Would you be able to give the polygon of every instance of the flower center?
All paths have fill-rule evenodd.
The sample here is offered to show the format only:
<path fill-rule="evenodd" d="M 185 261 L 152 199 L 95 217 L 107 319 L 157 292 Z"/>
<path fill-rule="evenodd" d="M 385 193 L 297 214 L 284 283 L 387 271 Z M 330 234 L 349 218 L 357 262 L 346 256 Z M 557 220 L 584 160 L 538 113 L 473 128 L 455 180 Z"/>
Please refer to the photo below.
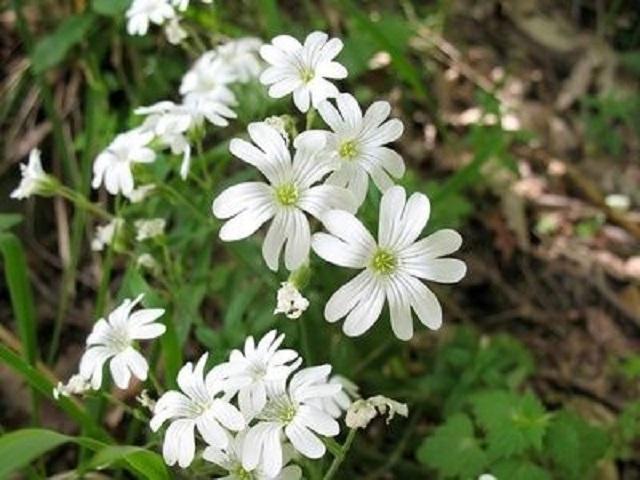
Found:
<path fill-rule="evenodd" d="M 296 204 L 299 198 L 299 193 L 297 187 L 292 183 L 286 183 L 277 187 L 275 190 L 276 197 L 279 203 L 284 206 L 291 206 Z"/>
<path fill-rule="evenodd" d="M 358 154 L 357 144 L 356 144 L 355 140 L 349 140 L 340 144 L 338 151 L 340 157 L 345 160 L 351 160 L 355 158 Z"/>
<path fill-rule="evenodd" d="M 242 467 L 242 465 L 238 465 L 231 472 L 229 472 L 233 474 L 233 478 L 240 480 L 253 480 L 253 474 Z"/>
<path fill-rule="evenodd" d="M 371 266 L 374 271 L 380 274 L 386 275 L 391 274 L 395 270 L 396 266 L 396 259 L 394 255 L 388 251 L 383 249 L 378 249 L 374 255 L 371 262 Z"/>
<path fill-rule="evenodd" d="M 300 76 L 302 81 L 306 84 L 310 82 L 315 76 L 315 72 L 311 69 L 307 67 L 305 67 L 300 70 Z"/>
<path fill-rule="evenodd" d="M 113 329 L 110 333 L 108 339 L 109 345 L 114 349 L 121 352 L 127 349 L 131 344 L 131 340 L 128 335 L 126 331 L 117 329 Z"/>
<path fill-rule="evenodd" d="M 266 405 L 261 413 L 260 412 L 259 418 L 267 421 L 274 421 L 282 423 L 283 425 L 287 425 L 293 421 L 297 413 L 297 407 L 291 400 L 288 395 L 284 394 L 269 401 Z"/>

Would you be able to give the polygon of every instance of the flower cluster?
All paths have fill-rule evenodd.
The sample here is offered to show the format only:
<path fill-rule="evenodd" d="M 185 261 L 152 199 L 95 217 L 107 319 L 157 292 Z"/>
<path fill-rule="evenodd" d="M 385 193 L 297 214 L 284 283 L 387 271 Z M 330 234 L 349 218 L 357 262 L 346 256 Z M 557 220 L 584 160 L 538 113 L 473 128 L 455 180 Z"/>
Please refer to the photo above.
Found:
<path fill-rule="evenodd" d="M 308 263 L 311 248 L 321 258 L 339 266 L 362 270 L 356 277 L 333 294 L 325 308 L 325 317 L 330 323 L 345 318 L 343 330 L 348 336 L 358 336 L 369 330 L 381 314 L 384 304 L 388 303 L 393 333 L 400 339 L 407 340 L 413 336 L 412 310 L 424 325 L 435 330 L 442 324 L 441 306 L 433 293 L 420 279 L 444 283 L 456 283 L 466 274 L 466 265 L 460 260 L 442 257 L 455 252 L 461 245 L 461 236 L 453 230 L 442 230 L 418 241 L 429 217 L 430 203 L 425 195 L 416 192 L 408 198 L 404 188 L 394 185 L 394 180 L 404 176 L 405 166 L 402 157 L 386 145 L 398 139 L 404 130 L 399 119 L 388 119 L 392 108 L 387 101 L 376 101 L 364 111 L 352 95 L 339 92 L 336 86 L 327 80 L 347 77 L 347 70 L 334 59 L 342 48 L 342 42 L 321 32 L 312 32 L 303 44 L 287 35 L 275 37 L 270 45 L 263 45 L 259 53 L 270 66 L 259 76 L 262 83 L 269 85 L 269 95 L 276 98 L 292 94 L 295 105 L 303 112 L 315 107 L 330 130 L 308 129 L 293 138 L 293 153 L 279 128 L 271 120 L 249 124 L 248 132 L 251 142 L 237 138 L 231 141 L 230 150 L 236 157 L 259 170 L 266 181 L 243 183 L 229 187 L 215 198 L 212 209 L 215 216 L 226 221 L 220 231 L 222 241 L 233 241 L 249 237 L 264 224 L 271 221 L 262 246 L 263 258 L 270 269 L 277 271 L 283 249 L 285 267 L 292 272 Z M 378 240 L 374 238 L 354 215 L 367 196 L 369 177 L 383 194 L 380 206 Z M 320 220 L 327 232 L 311 234 L 308 215 Z M 297 318 L 303 309 L 292 308 L 292 317 Z M 281 304 L 279 295 L 277 311 L 288 311 Z M 295 301 L 290 292 L 285 294 L 289 301 Z"/>
<path fill-rule="evenodd" d="M 227 470 L 231 478 L 295 479 L 302 475 L 299 467 L 287 464 L 296 452 L 308 458 L 316 459 L 325 455 L 325 445 L 319 437 L 332 437 L 338 435 L 340 428 L 336 420 L 351 403 L 350 397 L 343 392 L 339 381 L 329 379 L 332 367 L 328 365 L 300 368 L 302 361 L 297 352 L 291 349 L 280 349 L 285 336 L 272 330 L 256 343 L 252 336 L 246 339 L 243 350 L 233 350 L 227 361 L 205 372 L 208 355 L 204 354 L 195 365 L 188 363 L 180 370 L 177 380 L 180 390 L 166 392 L 157 402 L 150 426 L 156 432 L 167 420 L 169 424 L 164 436 L 163 453 L 166 463 L 186 468 L 193 462 L 196 450 L 196 432 L 207 445 L 202 457 Z"/>
<path fill-rule="evenodd" d="M 191 161 L 192 143 L 202 138 L 205 121 L 217 127 L 225 127 L 236 115 L 232 108 L 238 103 L 231 88 L 234 83 L 243 83 L 257 77 L 264 68 L 257 55 L 262 42 L 254 38 L 242 38 L 221 45 L 203 54 L 183 77 L 180 88 L 181 103 L 166 100 L 147 106 L 136 108 L 135 113 L 145 117 L 143 123 L 136 128 L 118 135 L 105 150 L 98 155 L 93 166 L 93 187 L 98 188 L 103 184 L 111 195 L 122 193 L 134 203 L 147 193 L 146 186 L 135 189 L 133 170 L 134 164 L 142 164 L 154 162 L 157 156 L 151 145 L 167 149 L 174 155 L 183 155 L 179 174 L 184 180 L 188 175 Z"/>

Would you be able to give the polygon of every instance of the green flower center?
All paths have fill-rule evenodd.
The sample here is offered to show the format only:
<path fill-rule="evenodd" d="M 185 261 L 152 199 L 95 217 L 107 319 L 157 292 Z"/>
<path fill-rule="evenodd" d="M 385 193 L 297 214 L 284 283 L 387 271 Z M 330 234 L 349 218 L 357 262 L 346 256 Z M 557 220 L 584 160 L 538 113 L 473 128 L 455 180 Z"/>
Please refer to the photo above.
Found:
<path fill-rule="evenodd" d="M 396 266 L 396 260 L 395 256 L 391 253 L 387 251 L 382 249 L 378 249 L 374 255 L 371 262 L 371 266 L 373 270 L 377 273 L 385 275 L 391 274 L 395 270 Z"/>
<path fill-rule="evenodd" d="M 287 425 L 293 421 L 297 413 L 297 407 L 287 395 L 282 395 L 269 401 L 260 414 L 258 418 L 268 421 L 274 421 L 282 423 L 283 425 Z"/>
<path fill-rule="evenodd" d="M 340 144 L 338 151 L 340 157 L 345 160 L 351 160 L 358 155 L 358 151 L 356 143 L 354 140 L 349 140 Z"/>
<path fill-rule="evenodd" d="M 242 467 L 242 465 L 238 465 L 233 471 L 229 472 L 233 474 L 234 478 L 241 480 L 253 480 L 253 474 Z"/>
<path fill-rule="evenodd" d="M 302 80 L 305 84 L 310 82 L 315 76 L 315 72 L 312 69 L 308 68 L 302 68 L 300 71 L 300 75 Z"/>
<path fill-rule="evenodd" d="M 296 204 L 299 198 L 299 193 L 297 187 L 292 183 L 286 183 L 277 187 L 275 190 L 276 197 L 279 203 L 284 206 L 291 206 Z"/>

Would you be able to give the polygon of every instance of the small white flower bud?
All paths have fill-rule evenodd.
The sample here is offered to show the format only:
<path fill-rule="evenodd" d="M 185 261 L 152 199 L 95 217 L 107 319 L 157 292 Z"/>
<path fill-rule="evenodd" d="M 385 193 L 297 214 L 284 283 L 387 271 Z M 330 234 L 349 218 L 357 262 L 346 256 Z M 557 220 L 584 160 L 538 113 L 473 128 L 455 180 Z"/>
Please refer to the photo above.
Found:
<path fill-rule="evenodd" d="M 166 224 L 166 220 L 161 218 L 155 218 L 153 219 L 147 219 L 139 220 L 135 221 L 134 225 L 137 231 L 136 238 L 137 241 L 142 241 L 153 238 L 163 235 L 165 230 Z"/>
<path fill-rule="evenodd" d="M 71 395 L 78 395 L 84 393 L 90 389 L 89 380 L 79 374 L 74 374 L 69 380 L 66 385 L 59 381 L 57 385 L 53 390 L 53 396 L 55 400 L 59 400 L 60 396 L 68 397 Z"/>
<path fill-rule="evenodd" d="M 277 293 L 277 305 L 274 314 L 284 313 L 289 319 L 298 319 L 309 306 L 309 301 L 303 296 L 300 293 L 291 282 L 283 282 Z"/>
<path fill-rule="evenodd" d="M 409 414 L 407 405 L 383 396 L 379 395 L 366 399 L 357 400 L 347 409 L 346 423 L 349 428 L 366 428 L 370 421 L 378 415 L 386 415 L 386 420 L 387 424 L 393 419 L 396 414 L 405 417 Z"/>

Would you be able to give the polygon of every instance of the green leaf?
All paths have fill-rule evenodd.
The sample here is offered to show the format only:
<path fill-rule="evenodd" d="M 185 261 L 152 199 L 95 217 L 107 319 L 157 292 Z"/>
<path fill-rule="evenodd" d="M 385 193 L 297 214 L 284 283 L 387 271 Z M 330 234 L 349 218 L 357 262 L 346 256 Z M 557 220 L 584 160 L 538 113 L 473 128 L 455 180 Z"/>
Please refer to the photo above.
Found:
<path fill-rule="evenodd" d="M 491 467 L 491 471 L 494 476 L 499 479 L 535 480 L 551 480 L 552 478 L 549 472 L 539 466 L 532 463 L 526 460 L 518 459 L 509 459 L 498 462 Z"/>
<path fill-rule="evenodd" d="M 580 480 L 591 478 L 596 462 L 603 457 L 607 450 L 609 443 L 609 437 L 603 429 L 591 425 L 577 415 L 571 412 L 563 411 L 556 415 L 550 425 L 546 439 L 546 447 L 557 469 L 561 473 L 560 477 L 567 480 Z"/>
<path fill-rule="evenodd" d="M 68 437 L 48 430 L 30 429 L 26 429 L 9 433 L 0 437 L 0 478 L 8 478 L 9 474 L 29 465 L 35 459 L 47 452 L 69 441 Z"/>
<path fill-rule="evenodd" d="M 90 460 L 86 469 L 101 469 L 121 463 L 123 467 L 149 480 L 162 480 L 170 478 L 162 458 L 158 455 L 143 448 L 131 446 L 110 446 L 90 438 L 69 436 L 45 429 L 23 429 L 3 435 L 0 439 L 0 478 L 7 478 L 9 474 L 23 468 L 40 456 L 66 443 L 76 443 L 98 453 Z"/>
<path fill-rule="evenodd" d="M 59 64 L 65 57 L 70 49 L 83 40 L 94 24 L 96 17 L 92 14 L 88 13 L 83 15 L 76 15 L 71 17 L 66 20 L 51 34 L 44 37 L 38 41 L 34 48 L 31 59 L 33 68 L 36 73 L 41 73 Z"/>
<path fill-rule="evenodd" d="M 537 398 L 530 393 L 522 396 L 506 391 L 490 391 L 475 395 L 471 401 L 479 424 L 487 432 L 488 454 L 493 458 L 505 458 L 525 451 L 530 448 L 541 449 L 545 432 L 550 418 Z"/>
<path fill-rule="evenodd" d="M 163 460 L 159 455 L 143 448 L 132 446 L 107 446 L 97 452 L 96 454 L 87 465 L 85 469 L 92 470 L 100 470 L 124 462 L 132 469 L 145 478 L 162 480 L 170 478 Z"/>
<path fill-rule="evenodd" d="M 6 214 L 0 214 L 0 232 L 3 232 L 9 230 L 16 225 L 22 222 L 23 216 L 19 214 L 8 213 Z"/>
<path fill-rule="evenodd" d="M 444 425 L 437 428 L 431 437 L 426 438 L 417 451 L 417 458 L 423 463 L 437 470 L 443 477 L 459 477 L 465 479 L 475 477 L 484 472 L 487 465 L 487 457 L 474 434 L 473 426 L 469 417 L 463 414 L 458 414 L 449 418 Z"/>
<path fill-rule="evenodd" d="M 13 310 L 19 334 L 23 347 L 23 353 L 29 364 L 33 365 L 38 357 L 37 336 L 35 318 L 34 301 L 28 277 L 26 259 L 21 243 L 12 233 L 0 233 L 0 251 L 3 257 L 5 277 L 7 282 Z"/>
<path fill-rule="evenodd" d="M 125 11 L 131 3 L 131 0 L 92 0 L 91 7 L 93 11 L 97 13 L 102 15 L 114 17 L 118 17 L 123 16 Z"/>

